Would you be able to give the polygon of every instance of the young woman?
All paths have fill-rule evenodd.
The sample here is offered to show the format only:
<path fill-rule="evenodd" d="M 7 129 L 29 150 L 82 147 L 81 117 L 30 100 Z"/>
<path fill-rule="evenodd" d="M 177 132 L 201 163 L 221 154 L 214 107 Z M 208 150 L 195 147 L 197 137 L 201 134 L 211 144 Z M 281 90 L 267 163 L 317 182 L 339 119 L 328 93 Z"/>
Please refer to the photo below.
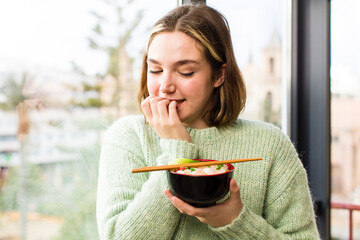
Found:
<path fill-rule="evenodd" d="M 153 27 L 144 59 L 139 94 L 139 102 L 144 116 L 129 116 L 119 120 L 110 127 L 104 140 L 100 159 L 97 206 L 98 229 L 101 239 L 299 239 L 319 239 L 306 173 L 290 140 L 277 128 L 269 124 L 237 118 L 245 104 L 246 93 L 243 80 L 235 60 L 227 21 L 218 11 L 204 5 L 178 7 L 159 20 Z M 230 185 L 230 196 L 221 203 L 207 208 L 195 208 L 172 195 L 168 188 L 165 171 L 131 174 L 132 169 L 145 166 L 164 165 L 177 158 L 200 158 L 221 160 L 262 157 L 262 161 L 237 164 Z"/>

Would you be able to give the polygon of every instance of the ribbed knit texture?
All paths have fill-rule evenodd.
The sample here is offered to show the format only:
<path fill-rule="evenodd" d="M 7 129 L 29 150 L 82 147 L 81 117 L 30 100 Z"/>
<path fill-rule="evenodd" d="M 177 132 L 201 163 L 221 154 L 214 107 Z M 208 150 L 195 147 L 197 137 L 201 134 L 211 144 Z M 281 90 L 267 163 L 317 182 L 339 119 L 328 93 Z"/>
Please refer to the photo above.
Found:
<path fill-rule="evenodd" d="M 312 202 L 308 186 L 306 173 L 290 140 L 277 128 L 269 124 L 239 119 L 229 127 L 221 128 L 211 127 L 203 130 L 187 128 L 194 143 L 171 139 L 160 139 L 150 126 L 145 124 L 142 116 L 129 116 L 119 120 L 109 128 L 105 137 L 101 152 L 99 171 L 97 202 L 97 218 L 99 234 L 102 240 L 115 239 L 129 239 L 133 240 L 142 239 L 153 240 L 166 239 L 204 239 L 208 240 L 217 239 L 268 239 L 272 240 L 285 239 L 319 239 L 319 235 L 316 227 Z M 239 216 L 230 224 L 224 227 L 214 228 L 201 222 L 194 217 L 181 214 L 164 195 L 164 190 L 168 188 L 165 171 L 141 173 L 131 173 L 131 169 L 147 166 L 163 165 L 177 158 L 199 158 L 220 160 L 263 157 L 262 161 L 239 163 L 235 164 L 235 170 L 233 175 L 240 188 L 240 192 L 243 203 L 243 208 Z"/>

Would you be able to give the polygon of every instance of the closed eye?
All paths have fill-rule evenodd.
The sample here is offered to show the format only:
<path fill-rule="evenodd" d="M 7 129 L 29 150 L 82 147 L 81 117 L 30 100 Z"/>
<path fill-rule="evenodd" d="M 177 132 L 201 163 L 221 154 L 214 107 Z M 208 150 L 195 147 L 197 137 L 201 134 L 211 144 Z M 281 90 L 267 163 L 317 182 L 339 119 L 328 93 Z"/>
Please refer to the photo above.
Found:
<path fill-rule="evenodd" d="M 153 74 L 157 74 L 162 72 L 162 70 L 152 71 L 154 70 L 149 70 L 149 73 Z"/>
<path fill-rule="evenodd" d="M 194 73 L 195 72 L 191 72 L 187 73 L 179 73 L 182 75 L 186 77 L 189 77 L 193 75 Z"/>

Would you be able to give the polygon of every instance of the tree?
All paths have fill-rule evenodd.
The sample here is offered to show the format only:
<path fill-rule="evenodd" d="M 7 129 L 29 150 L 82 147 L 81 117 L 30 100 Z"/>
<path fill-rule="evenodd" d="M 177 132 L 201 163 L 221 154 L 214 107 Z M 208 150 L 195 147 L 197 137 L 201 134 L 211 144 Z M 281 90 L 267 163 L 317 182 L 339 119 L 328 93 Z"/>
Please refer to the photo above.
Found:
<path fill-rule="evenodd" d="M 20 79 L 18 79 L 13 75 L 6 76 L 3 82 L 3 84 L 0 88 L 0 94 L 4 99 L 4 101 L 0 102 L 0 110 L 11 112 L 15 111 L 17 106 L 21 103 L 28 99 L 29 99 L 29 97 L 24 95 L 23 92 L 24 87 L 28 77 L 26 73 L 23 73 Z M 5 174 L 0 174 L 0 182 L 2 183 L 0 186 L 0 192 L 1 192 L 3 184 L 4 186 L 5 179 L 1 179 L 5 177 Z M 1 168 L 1 172 L 3 173 L 7 168 L 6 166 Z M 0 198 L 2 197 L 0 194 Z"/>
<path fill-rule="evenodd" d="M 106 16 L 95 11 L 90 12 L 96 20 L 96 23 L 92 30 L 92 36 L 88 38 L 89 45 L 91 48 L 105 52 L 108 56 L 108 66 L 105 74 L 115 78 L 115 87 L 113 93 L 112 99 L 109 105 L 117 109 L 117 115 L 119 116 L 120 109 L 119 102 L 121 100 L 121 96 L 126 86 L 126 68 L 123 67 L 123 62 L 127 60 L 131 62 L 134 61 L 127 55 L 126 47 L 131 39 L 133 31 L 137 28 L 143 16 L 143 10 L 138 10 L 136 14 L 133 15 L 132 19 L 126 18 L 124 13 L 130 5 L 134 4 L 134 0 L 121 1 L 113 0 L 103 0 L 102 2 L 110 8 L 114 10 L 113 18 Z M 105 31 L 108 29 L 112 29 L 109 31 Z"/>
<path fill-rule="evenodd" d="M 75 151 L 80 153 L 77 159 L 68 164 L 67 166 L 63 165 L 69 178 L 68 181 L 71 181 L 72 187 L 70 194 L 65 194 L 62 190 L 61 197 L 58 196 L 53 198 L 53 202 L 49 201 L 45 202 L 38 207 L 37 211 L 43 214 L 56 216 L 64 219 L 64 222 L 58 234 L 53 240 L 60 240 L 64 239 L 71 240 L 97 240 L 98 238 L 96 219 L 96 193 L 98 170 L 98 160 L 100 157 L 100 144 L 98 143 L 86 148 L 80 149 L 68 149 L 65 151 L 73 152 Z"/>
<path fill-rule="evenodd" d="M 15 111 L 15 110 L 19 103 L 23 102 L 24 101 L 30 97 L 24 95 L 23 93 L 23 89 L 27 80 L 27 74 L 23 72 L 21 79 L 19 80 L 13 75 L 8 76 L 5 80 L 5 82 L 1 88 L 0 86 L 0 94 L 5 98 L 5 102 L 0 102 L 0 109 L 6 111 Z"/>
<path fill-rule="evenodd" d="M 25 183 L 25 187 L 27 194 L 28 199 L 34 199 L 42 195 L 44 191 L 44 185 L 42 181 L 41 172 L 40 168 L 36 165 L 32 164 L 28 164 L 26 169 L 25 176 L 20 175 L 20 169 L 15 167 L 10 168 L 8 175 L 5 182 L 4 187 L 0 192 L 0 211 L 11 211 L 19 209 L 19 204 L 18 200 L 19 196 L 19 190 L 21 187 L 21 183 L 20 179 L 23 177 L 26 179 Z"/>
<path fill-rule="evenodd" d="M 74 240 L 94 240 L 98 239 L 98 236 L 96 220 L 96 195 L 98 160 L 100 157 L 100 145 L 96 144 L 90 148 L 82 149 L 81 151 L 81 158 L 76 167 L 77 174 L 81 173 L 81 177 L 75 183 L 75 187 L 72 196 L 72 203 L 70 207 L 71 211 L 66 211 L 64 216 L 65 222 L 60 231 L 60 233 L 57 238 L 59 240 L 65 239 Z"/>
<path fill-rule="evenodd" d="M 101 94 L 102 87 L 98 84 L 92 85 L 85 82 L 82 82 L 82 87 L 83 95 L 91 95 L 91 97 L 89 97 L 81 101 L 72 100 L 70 103 L 72 105 L 81 107 L 86 108 L 98 108 L 102 107 L 106 105 L 100 98 Z"/>
<path fill-rule="evenodd" d="M 26 238 L 27 206 L 29 200 L 33 193 L 39 193 L 41 188 L 40 188 L 38 183 L 40 178 L 39 170 L 36 165 L 29 165 L 26 160 L 26 138 L 30 127 L 30 123 L 28 117 L 28 111 L 34 107 L 38 107 L 39 99 L 32 99 L 32 96 L 24 95 L 24 90 L 25 84 L 29 81 L 28 76 L 25 72 L 19 81 L 12 75 L 6 79 L 5 84 L 1 87 L 0 92 L 5 98 L 5 102 L 0 103 L 0 109 L 7 111 L 18 111 L 18 139 L 20 143 L 20 165 L 18 168 L 14 167 L 11 170 L 9 176 L 9 181 L 5 182 L 4 189 L 0 189 L 1 192 L 0 197 L 0 206 L 1 210 L 16 210 L 20 208 L 21 212 L 21 231 L 22 239 Z"/>

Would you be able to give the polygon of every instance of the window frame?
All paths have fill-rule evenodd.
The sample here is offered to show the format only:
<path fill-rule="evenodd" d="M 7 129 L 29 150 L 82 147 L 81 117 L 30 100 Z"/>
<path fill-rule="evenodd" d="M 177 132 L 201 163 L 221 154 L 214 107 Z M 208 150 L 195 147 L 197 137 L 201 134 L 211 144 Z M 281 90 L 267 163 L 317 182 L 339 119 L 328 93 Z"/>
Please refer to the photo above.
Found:
<path fill-rule="evenodd" d="M 311 190 L 315 203 L 315 210 L 317 217 L 318 228 L 322 239 L 330 239 L 331 181 L 330 146 L 330 42 L 330 0 L 292 0 L 292 33 L 291 82 L 290 137 L 295 146 L 308 173 L 310 190 Z"/>

